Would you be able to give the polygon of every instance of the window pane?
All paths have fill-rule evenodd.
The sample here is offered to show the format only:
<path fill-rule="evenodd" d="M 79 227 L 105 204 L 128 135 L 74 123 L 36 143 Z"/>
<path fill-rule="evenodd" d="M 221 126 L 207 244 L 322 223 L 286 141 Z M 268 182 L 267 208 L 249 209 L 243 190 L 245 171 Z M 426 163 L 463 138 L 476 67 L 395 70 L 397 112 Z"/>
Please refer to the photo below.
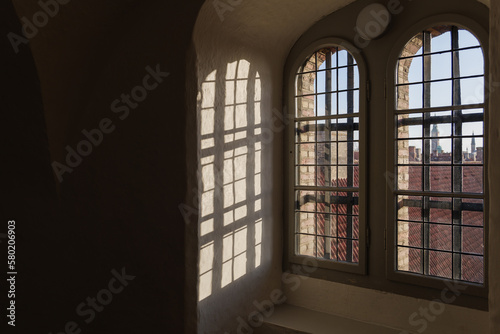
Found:
<path fill-rule="evenodd" d="M 411 85 L 406 85 L 397 87 L 397 109 L 403 110 L 410 109 L 415 109 L 423 107 L 423 84 L 413 84 Z"/>
<path fill-rule="evenodd" d="M 452 183 L 451 172 L 452 171 L 451 167 L 431 166 L 427 168 L 429 168 L 430 174 L 430 187 L 429 191 L 446 192 L 451 192 L 452 188 L 451 187 Z"/>
<path fill-rule="evenodd" d="M 306 59 L 300 69 L 299 68 L 299 73 L 314 71 L 316 70 L 316 53 L 313 53 L 310 57 Z"/>
<path fill-rule="evenodd" d="M 316 139 L 315 136 L 316 133 L 315 128 L 315 122 L 313 121 L 307 121 L 303 122 L 296 122 L 296 140 L 295 138 L 296 143 L 314 143 Z"/>
<path fill-rule="evenodd" d="M 422 57 L 410 57 L 412 58 L 407 58 L 399 60 L 398 65 L 398 70 L 397 83 L 399 84 L 414 83 L 423 81 L 423 61 Z"/>
<path fill-rule="evenodd" d="M 452 105 L 452 80 L 437 82 L 432 82 L 430 85 L 430 107 L 441 107 L 448 106 Z"/>
<path fill-rule="evenodd" d="M 316 192 L 314 191 L 296 191 L 296 210 L 301 211 L 311 212 L 315 212 L 316 210 Z"/>
<path fill-rule="evenodd" d="M 403 221 L 398 221 L 398 240 L 397 238 L 398 245 L 403 246 L 417 247 L 420 248 L 422 247 L 423 225 L 422 223 L 407 222 Z"/>
<path fill-rule="evenodd" d="M 315 167 L 313 166 L 297 166 L 296 169 L 296 185 L 301 186 L 315 186 Z"/>
<path fill-rule="evenodd" d="M 474 167 L 470 166 L 464 166 L 463 169 L 462 181 L 463 187 L 463 192 L 470 193 L 483 193 L 484 189 L 483 182 L 483 166 Z"/>
<path fill-rule="evenodd" d="M 424 256 L 428 256 L 429 260 L 429 275 L 446 278 L 452 278 L 452 254 L 450 253 L 434 251 L 426 251 Z"/>
<path fill-rule="evenodd" d="M 439 197 L 430 197 L 429 200 L 429 221 L 431 222 L 445 224 L 452 224 L 452 202 L 451 198 Z"/>
<path fill-rule="evenodd" d="M 298 212 L 294 215 L 296 215 L 296 232 L 302 233 L 313 234 L 315 233 L 315 215 L 314 213 L 306 212 Z"/>
<path fill-rule="evenodd" d="M 297 251 L 298 255 L 315 256 L 316 256 L 316 238 L 315 236 L 305 235 L 299 234 L 301 235 L 297 235 Z"/>
<path fill-rule="evenodd" d="M 412 190 L 419 191 L 423 190 L 423 182 L 422 184 L 423 172 L 424 171 L 423 167 L 417 166 L 399 166 L 398 169 L 398 190 Z"/>
<path fill-rule="evenodd" d="M 480 255 L 484 254 L 484 229 L 476 227 L 462 227 L 462 251 L 468 253 L 472 253 Z"/>
<path fill-rule="evenodd" d="M 460 70 L 459 77 L 471 76 L 484 74 L 484 58 L 483 53 L 481 47 L 476 49 L 471 49 L 459 51 L 455 51 L 455 59 L 459 61 L 459 68 Z"/>
<path fill-rule="evenodd" d="M 423 203 L 423 198 L 418 196 L 398 196 L 397 204 L 398 220 L 415 221 L 423 221 L 422 211 Z"/>
<path fill-rule="evenodd" d="M 459 86 L 460 92 L 460 96 L 461 104 L 463 105 L 484 103 L 484 78 L 471 78 L 465 79 L 455 80 L 455 85 Z"/>
<path fill-rule="evenodd" d="M 429 245 L 431 249 L 448 251 L 452 251 L 452 230 L 451 225 L 446 225 L 428 224 L 429 241 Z"/>
<path fill-rule="evenodd" d="M 317 93 L 316 88 L 316 73 L 314 72 L 309 72 L 311 73 L 299 74 L 297 77 L 297 89 L 296 96 L 303 95 L 313 94 Z"/>
<path fill-rule="evenodd" d="M 295 245 L 298 255 L 306 255 L 358 264 L 359 258 L 359 193 L 351 190 L 360 186 L 359 170 L 360 156 L 360 121 L 359 117 L 360 79 L 358 68 L 354 58 L 345 50 L 339 50 L 335 47 L 320 49 L 309 58 L 297 75 L 295 96 L 296 100 L 295 141 L 295 227 L 296 236 Z M 326 191 L 325 187 L 351 188 L 349 192 Z M 339 237 L 339 228 L 341 224 L 343 237 Z M 342 118 L 337 118 L 338 114 L 347 115 Z M 299 187 L 312 187 L 305 190 Z"/>
<path fill-rule="evenodd" d="M 409 248 L 403 247 L 397 247 L 398 256 L 397 263 L 397 270 L 422 274 L 422 259 L 423 251 L 420 249 Z"/>
<path fill-rule="evenodd" d="M 429 56 L 425 56 L 425 63 L 426 65 L 430 64 L 431 68 L 431 80 L 450 79 L 452 76 L 452 53 L 450 52 L 439 54 L 434 54 Z"/>
<path fill-rule="evenodd" d="M 449 26 L 445 26 L 441 27 L 437 27 L 429 30 L 432 36 L 431 43 L 431 52 L 438 52 L 450 50 L 452 46 L 451 39 L 451 31 L 450 33 L 451 27 Z"/>
<path fill-rule="evenodd" d="M 313 165 L 315 164 L 316 152 L 316 146 L 313 142 L 309 144 L 302 144 L 296 145 L 296 164 L 301 165 Z"/>
<path fill-rule="evenodd" d="M 459 29 L 458 32 L 458 40 L 459 48 L 463 48 L 476 46 L 480 46 L 480 44 L 478 40 L 472 33 L 468 31 L 463 29 Z"/>
<path fill-rule="evenodd" d="M 315 112 L 316 103 L 316 99 L 314 95 L 312 95 L 308 96 L 300 97 L 296 98 L 296 117 L 310 117 L 314 116 Z"/>
<path fill-rule="evenodd" d="M 401 53 L 397 68 L 396 106 L 398 110 L 415 109 L 416 113 L 396 114 L 395 154 L 397 177 L 397 188 L 394 192 L 396 201 L 397 242 L 394 246 L 397 252 L 397 269 L 422 275 L 480 283 L 484 281 L 484 198 L 467 198 L 469 194 L 480 195 L 484 194 L 484 114 L 483 110 L 484 96 L 484 54 L 476 38 L 469 32 L 454 26 L 442 25 L 430 28 L 412 38 Z M 461 109 L 454 106 L 480 104 L 476 109 Z M 442 193 L 430 197 L 430 192 Z"/>
<path fill-rule="evenodd" d="M 332 79 L 330 71 L 320 71 L 318 72 L 317 73 L 317 88 L 316 93 L 332 92 Z"/>
<path fill-rule="evenodd" d="M 321 166 L 317 167 L 317 174 L 316 185 L 319 186 L 333 187 L 337 187 L 337 166 Z"/>
<path fill-rule="evenodd" d="M 462 280 L 471 282 L 482 283 L 484 282 L 484 258 L 481 256 L 477 256 L 463 255 L 461 258 L 461 264 Z"/>
<path fill-rule="evenodd" d="M 484 226 L 484 215 L 483 213 L 484 209 L 484 205 L 483 200 L 477 199 L 465 199 L 462 201 L 461 210 L 462 224 L 466 225 L 479 226 Z"/>
<path fill-rule="evenodd" d="M 417 113 L 415 114 L 406 114 L 398 115 L 398 139 L 411 138 L 423 138 L 423 118 L 421 113 Z"/>

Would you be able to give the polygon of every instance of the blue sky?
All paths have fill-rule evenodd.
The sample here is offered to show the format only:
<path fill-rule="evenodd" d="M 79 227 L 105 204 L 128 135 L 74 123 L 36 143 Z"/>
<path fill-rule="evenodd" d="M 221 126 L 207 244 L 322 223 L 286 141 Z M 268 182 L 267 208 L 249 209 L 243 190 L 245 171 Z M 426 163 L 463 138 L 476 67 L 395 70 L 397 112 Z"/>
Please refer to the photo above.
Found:
<path fill-rule="evenodd" d="M 461 76 L 484 75 L 484 58 L 481 48 L 459 51 Z M 462 104 L 470 104 L 481 103 L 484 101 L 483 94 L 484 88 L 483 78 L 461 79 Z M 452 70 L 452 52 L 447 52 L 431 56 L 431 80 L 447 79 L 451 78 Z M 431 83 L 431 108 L 452 105 L 452 80 Z M 431 40 L 431 52 L 449 51 L 451 47 L 451 33 L 447 32 Z M 347 89 L 347 68 L 332 71 L 332 91 Z M 423 84 L 412 84 L 410 88 L 410 109 L 422 107 Z M 416 83 L 422 80 L 422 57 L 414 58 L 410 67 L 408 78 L 410 83 Z M 476 37 L 466 30 L 459 30 L 459 48 L 473 47 L 480 45 Z M 464 124 L 463 135 L 483 135 L 483 129 L 482 122 Z M 318 84 L 318 93 L 325 92 L 326 71 L 320 71 L 326 69 L 326 61 L 320 68 L 317 76 Z M 338 65 L 336 54 L 332 58 L 332 67 L 347 65 L 347 51 L 341 49 L 338 53 Z M 339 114 L 347 114 L 347 93 L 339 93 Z M 438 124 L 438 129 L 441 137 L 451 136 L 452 128 L 451 124 Z M 325 108 L 325 95 L 318 95 L 318 116 L 323 116 Z M 411 126 L 410 131 L 410 138 L 422 137 L 422 126 Z M 451 139 L 441 139 L 440 144 L 444 152 L 451 152 Z M 463 150 L 471 151 L 471 139 L 467 138 L 463 140 Z M 337 93 L 332 93 L 332 108 L 334 114 L 337 107 Z M 359 74 L 356 68 L 354 88 L 359 88 Z M 355 91 L 355 110 L 359 109 L 359 93 Z M 451 111 L 431 114 L 438 116 L 451 116 Z M 410 145 L 422 148 L 422 141 L 413 141 Z M 476 147 L 483 147 L 483 140 L 479 137 L 476 141 Z M 464 113 L 476 113 L 482 110 L 477 110 L 464 111 Z M 422 49 L 417 52 L 415 56 L 422 55 Z M 339 80 L 338 85 L 336 81 L 337 71 Z M 417 117 L 422 115 L 417 114 L 412 116 Z"/>

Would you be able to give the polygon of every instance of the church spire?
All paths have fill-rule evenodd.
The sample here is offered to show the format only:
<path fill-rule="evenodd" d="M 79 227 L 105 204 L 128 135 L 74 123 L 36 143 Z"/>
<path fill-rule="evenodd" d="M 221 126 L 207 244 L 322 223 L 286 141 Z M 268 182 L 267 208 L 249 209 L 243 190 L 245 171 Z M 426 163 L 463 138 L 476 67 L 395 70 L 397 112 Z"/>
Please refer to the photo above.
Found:
<path fill-rule="evenodd" d="M 471 152 L 473 155 L 476 151 L 476 146 L 475 137 L 473 137 L 471 143 Z M 474 136 L 474 132 L 473 131 L 472 136 Z"/>

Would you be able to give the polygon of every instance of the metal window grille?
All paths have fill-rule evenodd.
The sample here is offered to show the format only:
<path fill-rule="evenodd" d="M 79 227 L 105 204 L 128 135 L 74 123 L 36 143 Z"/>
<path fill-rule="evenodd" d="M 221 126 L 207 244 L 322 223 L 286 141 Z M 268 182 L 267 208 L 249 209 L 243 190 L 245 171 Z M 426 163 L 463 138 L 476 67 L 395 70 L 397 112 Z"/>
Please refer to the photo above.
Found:
<path fill-rule="evenodd" d="M 293 187 L 295 194 L 295 228 L 294 232 L 295 254 L 314 257 L 338 262 L 359 263 L 360 237 L 359 208 L 359 182 L 360 145 L 359 98 L 360 90 L 358 66 L 353 56 L 345 49 L 338 47 L 329 47 L 317 51 L 308 58 L 296 75 L 295 103 L 296 107 L 294 121 L 295 137 L 294 141 L 295 151 L 294 175 L 295 183 Z"/>
<path fill-rule="evenodd" d="M 400 55 L 396 71 L 395 142 L 395 197 L 396 271 L 477 283 L 484 283 L 484 153 L 484 60 L 483 51 L 477 38 L 468 31 L 459 27 L 446 25 L 434 27 L 418 34 L 409 41 Z"/>

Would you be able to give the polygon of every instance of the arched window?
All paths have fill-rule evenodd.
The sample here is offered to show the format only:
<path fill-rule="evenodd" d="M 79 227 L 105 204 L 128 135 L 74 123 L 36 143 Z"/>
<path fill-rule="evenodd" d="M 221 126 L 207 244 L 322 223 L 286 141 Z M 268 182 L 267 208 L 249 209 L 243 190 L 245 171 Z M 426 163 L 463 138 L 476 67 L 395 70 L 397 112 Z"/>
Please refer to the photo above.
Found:
<path fill-rule="evenodd" d="M 363 178 L 364 162 L 364 103 L 359 103 L 365 95 L 363 90 L 364 82 L 360 78 L 360 67 L 354 56 L 344 47 L 331 44 L 319 48 L 304 57 L 293 79 L 294 84 L 291 105 L 296 107 L 291 111 L 294 125 L 289 127 L 290 169 L 289 223 L 294 225 L 290 230 L 290 260 L 297 261 L 304 256 L 317 258 L 320 266 L 356 272 L 364 272 L 365 236 Z"/>
<path fill-rule="evenodd" d="M 394 242 L 393 246 L 394 271 L 480 284 L 485 283 L 485 151 L 485 66 L 483 50 L 479 41 L 469 30 L 455 25 L 438 25 L 420 32 L 411 38 L 401 52 L 396 66 L 394 120 L 394 165 L 395 181 L 393 194 L 394 206 Z"/>

